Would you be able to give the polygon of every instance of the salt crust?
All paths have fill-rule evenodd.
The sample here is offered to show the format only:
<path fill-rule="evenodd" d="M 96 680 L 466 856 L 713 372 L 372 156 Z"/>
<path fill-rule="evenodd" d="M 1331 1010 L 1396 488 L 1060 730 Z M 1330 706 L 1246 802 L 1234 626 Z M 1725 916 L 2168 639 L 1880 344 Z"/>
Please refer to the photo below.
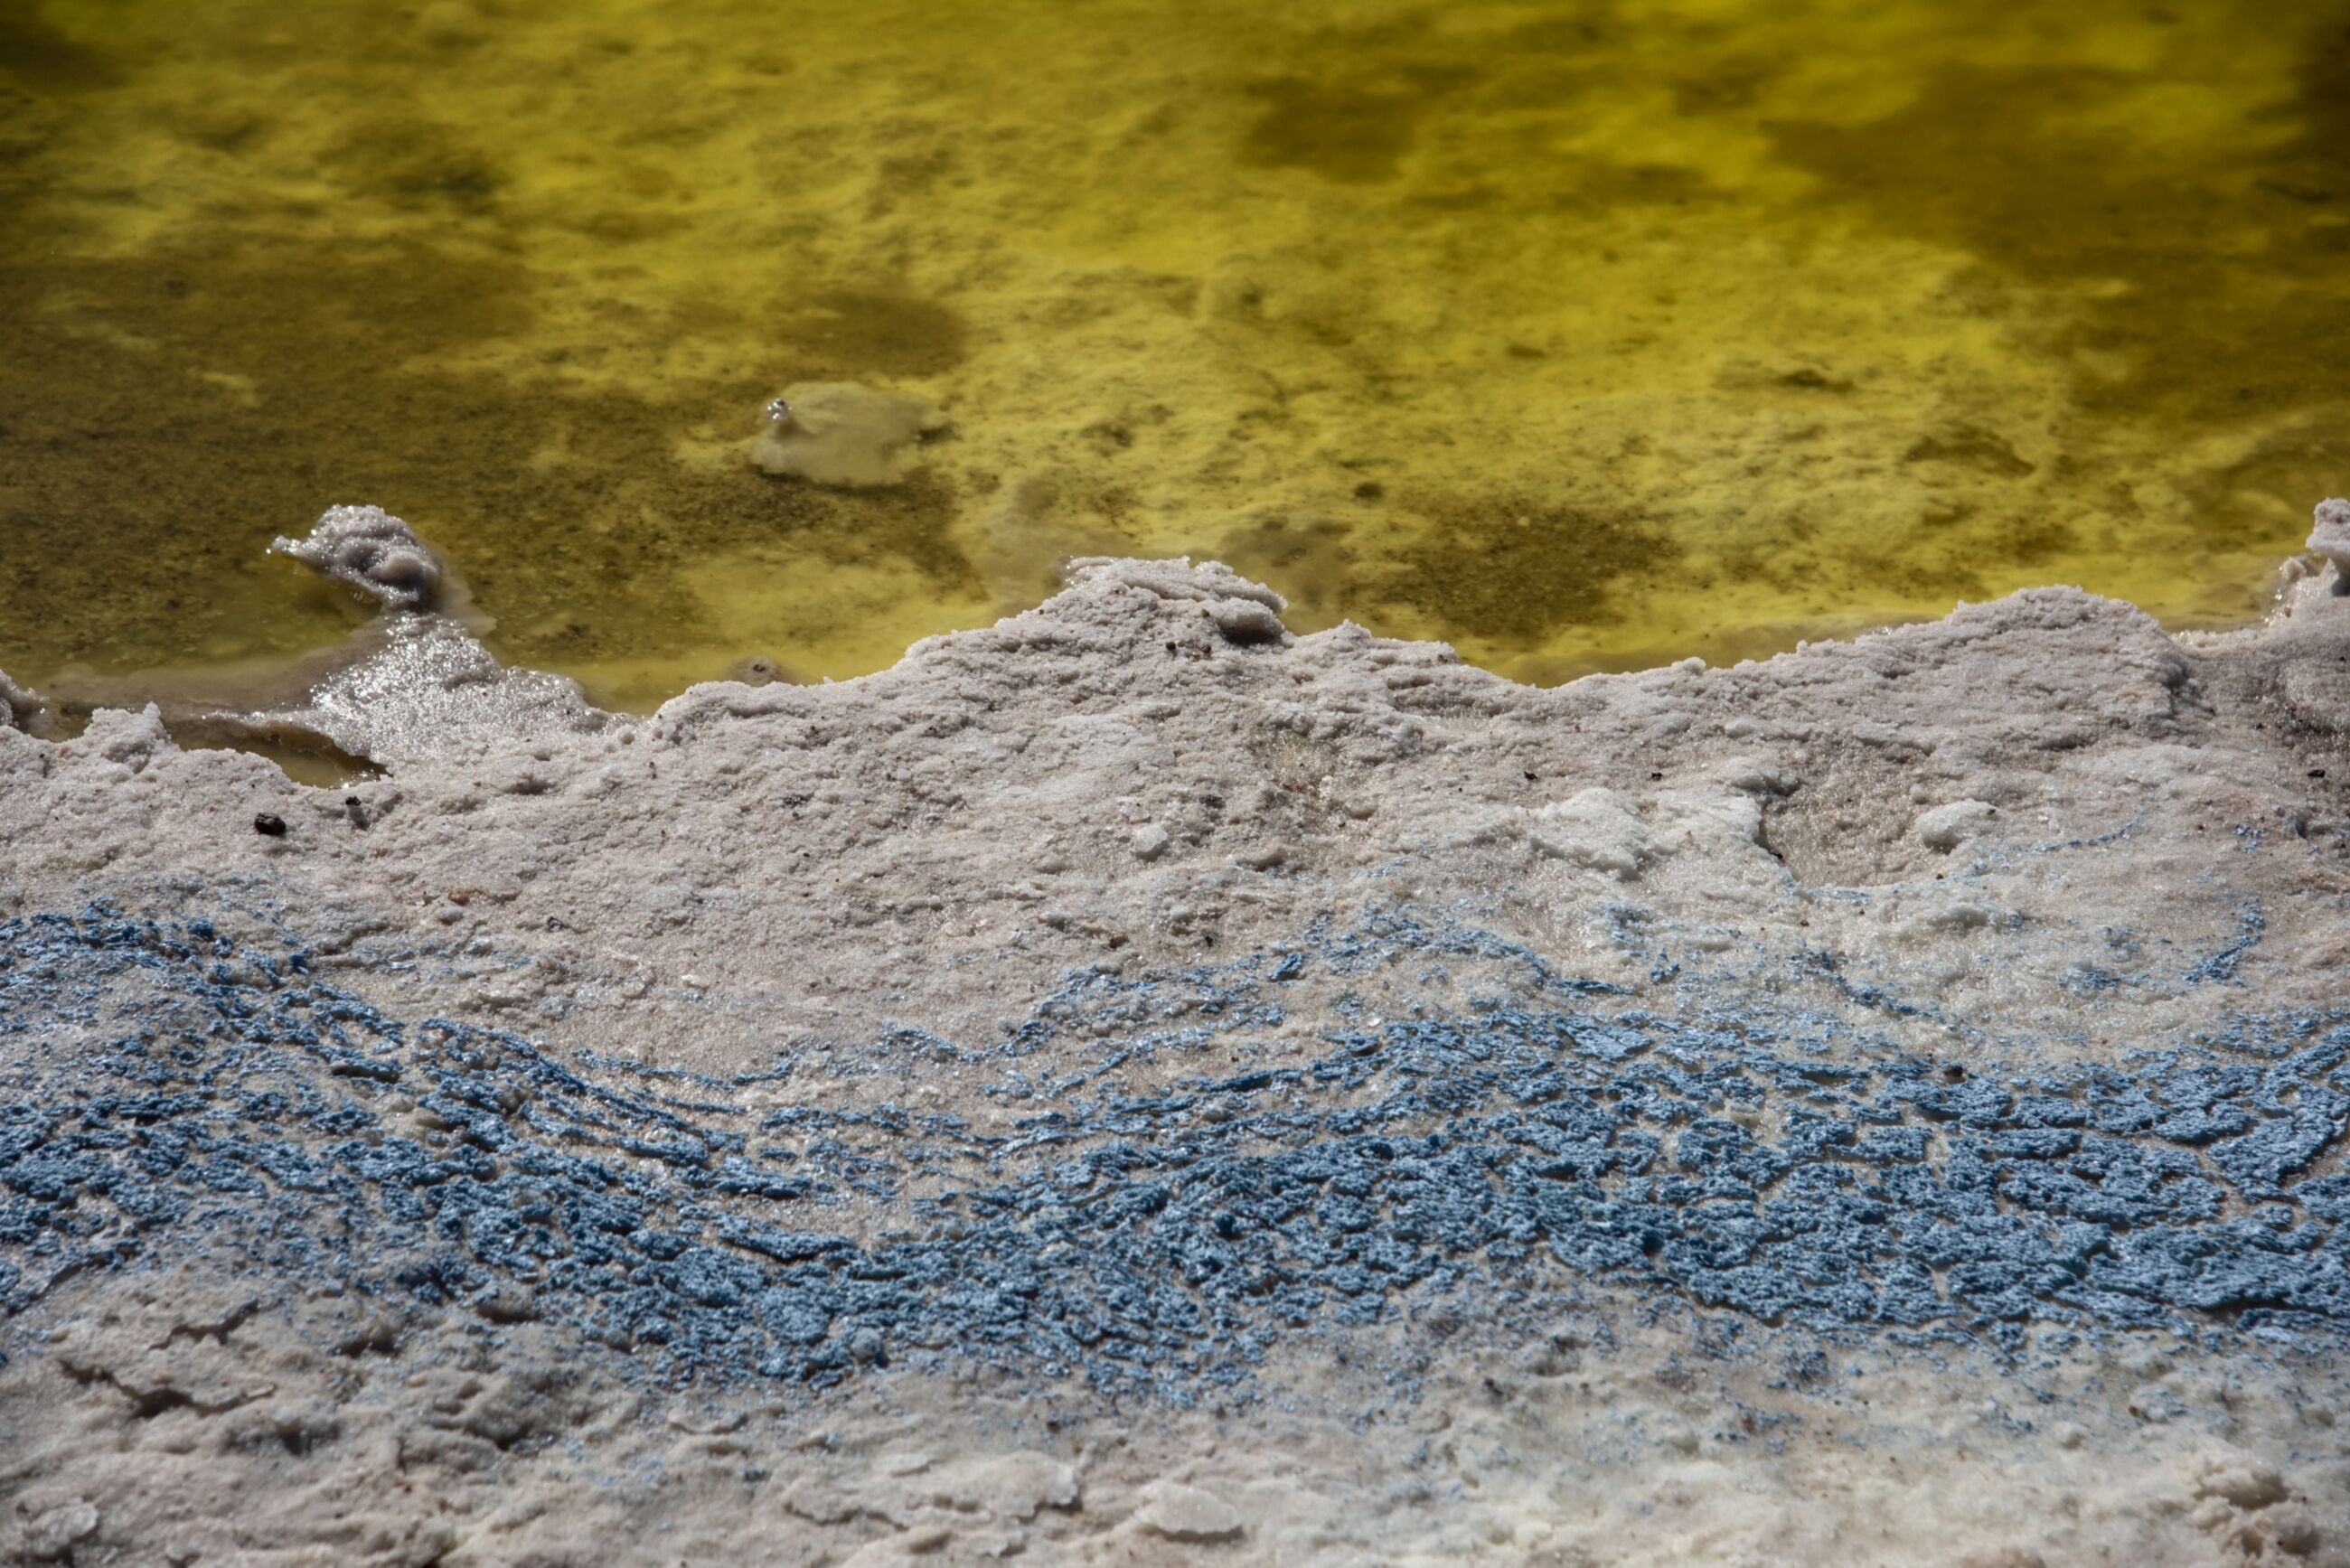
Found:
<path fill-rule="evenodd" d="M 571 1049 L 723 1074 L 794 1051 L 815 1094 L 828 1048 L 908 1019 L 942 1035 L 985 1037 L 1074 965 L 1135 973 L 1274 945 L 1312 920 L 1400 908 L 1468 919 L 1659 1011 L 1729 995 L 1844 1018 L 1850 1050 L 1901 1048 L 1968 1069 L 2004 1059 L 2106 1061 L 2259 1014 L 2338 1007 L 2350 970 L 2350 610 L 2337 560 L 2292 585 L 2264 628 L 2181 643 L 2129 607 L 2055 587 L 1735 670 L 1669 669 L 1534 691 L 1351 627 L 1299 639 L 1267 625 L 1280 601 L 1216 566 L 1087 560 L 1040 609 L 914 647 L 894 670 L 838 686 L 697 686 L 647 719 L 595 713 L 560 683 L 516 686 L 452 622 L 419 618 L 440 662 L 370 649 L 316 694 L 305 722 L 390 771 L 336 791 L 295 785 L 256 756 L 181 748 L 157 711 L 108 711 L 64 742 L 0 727 L 0 916 L 117 902 L 202 913 L 246 898 L 304 912 L 336 983 L 390 1005 L 498 1023 Z M 57 1296 L 0 1377 L 0 1541 L 36 1560 L 298 1562 L 848 1561 L 1285 1561 L 2130 1563 L 2343 1561 L 2350 1494 L 2335 1386 L 2148 1339 L 2081 1352 L 2028 1404 L 1991 1360 L 1845 1347 L 1834 1385 L 1767 1443 L 1723 1441 L 1721 1416 L 1791 1375 L 1711 1363 L 1669 1336 L 1614 1350 L 1486 1343 L 1466 1324 L 1417 1403 L 1378 1406 L 1331 1345 L 1280 1371 L 1291 1391 L 1271 1408 L 1102 1411 L 1048 1388 L 877 1376 L 818 1408 L 716 1403 L 616 1383 L 556 1324 L 500 1331 L 421 1311 L 365 1333 L 353 1303 L 307 1300 L 287 1282 L 146 1271 Z M 916 1090 L 928 1108 L 989 1116 L 958 1068 L 944 1064 Z M 1295 1017 L 1327 1017 L 1336 992 L 1300 997 Z M 505 690 L 493 722 L 470 698 Z"/>

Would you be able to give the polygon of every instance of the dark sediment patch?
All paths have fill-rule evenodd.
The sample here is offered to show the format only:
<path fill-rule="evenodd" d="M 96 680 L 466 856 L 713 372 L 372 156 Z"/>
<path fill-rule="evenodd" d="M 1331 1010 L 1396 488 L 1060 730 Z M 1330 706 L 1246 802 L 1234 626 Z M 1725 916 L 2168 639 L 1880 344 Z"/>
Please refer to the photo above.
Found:
<path fill-rule="evenodd" d="M 885 289 L 820 289 L 809 294 L 795 287 L 788 292 L 778 336 L 778 355 L 791 367 L 787 379 L 867 379 L 939 376 L 961 365 L 968 355 L 969 326 L 956 311 L 939 302 Z"/>
<path fill-rule="evenodd" d="M 1461 86 L 1469 72 L 1430 68 L 1410 73 L 1395 84 L 1368 85 L 1285 77 L 1253 85 L 1250 91 L 1263 106 L 1243 143 L 1243 161 L 1260 168 L 1301 168 L 1338 183 L 1367 184 L 1392 181 L 1416 139 L 1419 124 L 1443 97 Z"/>
<path fill-rule="evenodd" d="M 37 4 L 28 12 L 20 8 L 0 16 L 0 75 L 11 76 L 33 88 L 55 93 L 77 93 L 120 86 L 124 77 L 118 64 L 102 52 L 79 42 L 40 17 Z"/>
<path fill-rule="evenodd" d="M 327 156 L 327 167 L 351 192 L 379 200 L 392 207 L 476 215 L 491 209 L 508 179 L 495 156 L 454 128 L 414 116 L 384 115 L 358 123 Z"/>
<path fill-rule="evenodd" d="M 1564 627 L 1604 622 L 1618 616 L 1611 593 L 1621 579 L 1648 579 L 1682 554 L 1678 543 L 1640 518 L 1602 510 L 1501 497 L 1440 501 L 1425 508 L 1433 524 L 1426 542 L 1414 545 L 1399 556 L 1406 573 L 1383 597 L 1409 606 L 1465 634 L 1505 642 L 1535 643 Z"/>

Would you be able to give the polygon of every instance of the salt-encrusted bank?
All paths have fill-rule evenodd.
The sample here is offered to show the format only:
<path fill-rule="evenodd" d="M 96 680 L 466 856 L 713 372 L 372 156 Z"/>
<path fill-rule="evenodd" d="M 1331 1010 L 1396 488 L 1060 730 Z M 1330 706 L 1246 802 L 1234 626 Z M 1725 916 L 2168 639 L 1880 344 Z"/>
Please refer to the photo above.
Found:
<path fill-rule="evenodd" d="M 917 647 L 892 670 L 837 686 L 699 686 L 647 720 L 595 711 L 566 682 L 503 670 L 432 602 L 442 580 L 395 519 L 345 508 L 307 555 L 379 593 L 387 616 L 271 711 L 104 711 L 70 742 L 0 730 L 0 1271 L 17 1339 L 0 1383 L 0 1480 L 29 1552 L 137 1562 L 174 1539 L 222 1554 L 479 1561 L 771 1551 L 780 1561 L 1173 1556 L 1979 1562 L 2322 1558 L 2350 1534 L 2334 1361 L 2350 1318 L 2337 1149 L 2350 1106 L 2350 607 L 2337 563 L 2296 575 L 2263 628 L 2179 642 L 2128 607 L 2056 588 L 1731 670 L 1686 666 L 1535 691 L 1353 628 L 1293 638 L 1274 596 L 1215 566 L 1087 560 L 1039 610 Z M 386 771 L 331 792 L 295 785 L 257 756 L 180 748 L 172 733 L 314 735 Z M 2328 503 L 2312 545 L 2324 554 L 2350 511 Z"/>

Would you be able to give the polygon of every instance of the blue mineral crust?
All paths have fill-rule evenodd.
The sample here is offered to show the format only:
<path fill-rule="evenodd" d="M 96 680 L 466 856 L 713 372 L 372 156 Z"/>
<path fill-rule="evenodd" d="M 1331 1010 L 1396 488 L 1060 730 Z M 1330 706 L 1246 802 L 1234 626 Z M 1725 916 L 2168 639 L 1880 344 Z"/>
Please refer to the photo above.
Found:
<path fill-rule="evenodd" d="M 1076 971 L 995 1041 L 960 1044 L 908 1025 L 835 1054 L 827 1073 L 874 1080 L 855 1107 L 790 1102 L 791 1058 L 728 1078 L 613 1061 L 447 1017 L 400 1017 L 314 976 L 297 925 L 261 922 L 234 940 L 211 923 L 97 908 L 0 922 L 0 1318 L 92 1272 L 194 1258 L 340 1291 L 534 1313 L 621 1349 L 650 1377 L 836 1382 L 871 1364 L 971 1358 L 1180 1398 L 1244 1380 L 1282 1337 L 1321 1324 L 1368 1324 L 1451 1297 L 1493 1313 L 1588 1284 L 1804 1331 L 2012 1342 L 2031 1328 L 2330 1340 L 2350 1328 L 2350 1178 L 2332 1165 L 2350 1112 L 2350 1017 L 2270 1015 L 2107 1064 L 1955 1067 L 1865 1043 L 1830 1054 L 1783 1002 L 1657 1014 L 1488 933 L 1392 913 L 1207 968 L 1136 977 Z M 889 1096 L 946 1064 L 987 1075 L 1010 1131 L 906 1109 Z M 1455 1005 L 1380 1017 L 1347 984 L 1441 971 Z M 1314 1024 L 1305 1053 L 1202 1071 L 1209 1045 Z M 1318 1019 L 1289 1015 L 1307 978 L 1337 998 Z"/>

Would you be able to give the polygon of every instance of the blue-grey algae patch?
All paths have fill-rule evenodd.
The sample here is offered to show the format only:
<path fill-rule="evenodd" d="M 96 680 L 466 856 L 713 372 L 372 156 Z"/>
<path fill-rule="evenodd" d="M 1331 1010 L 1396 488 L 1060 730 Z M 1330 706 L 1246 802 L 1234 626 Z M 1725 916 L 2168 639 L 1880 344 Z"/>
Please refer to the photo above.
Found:
<path fill-rule="evenodd" d="M 1454 1301 L 1484 1321 L 1528 1325 L 1585 1287 L 1794 1330 L 2022 1347 L 2028 1335 L 2163 1329 L 2221 1345 L 2332 1343 L 2350 1324 L 2350 1181 L 2334 1155 L 2350 1113 L 2350 1014 L 2262 1016 L 2111 1064 L 1959 1068 L 1845 1038 L 1782 1004 L 1665 1017 L 1490 934 L 1393 915 L 1185 972 L 1073 971 L 998 1039 L 974 1044 L 902 1026 L 829 1059 L 826 1073 L 877 1081 L 855 1109 L 792 1098 L 801 1052 L 725 1078 L 594 1056 L 567 1066 L 537 1041 L 447 1017 L 402 1017 L 318 978 L 298 929 L 262 928 L 237 940 L 211 923 L 96 907 L 0 922 L 0 1319 L 96 1271 L 196 1258 L 301 1282 L 546 1319 L 625 1351 L 646 1376 L 833 1384 L 866 1366 L 976 1360 L 1191 1401 L 1208 1387 L 1243 1386 L 1284 1337 L 1319 1326 L 1377 1324 Z M 993 1076 L 993 1131 L 885 1098 L 888 1083 L 949 1067 Z M 1234 1072 L 1229 1042 L 1312 1024 L 1310 1049 Z M 1345 988 L 1371 977 L 1455 1000 L 1383 1018 Z M 1325 1016 L 1291 1016 L 1309 978 Z M 1147 1067 L 1162 1087 L 1137 1094 L 1120 1075 Z"/>

